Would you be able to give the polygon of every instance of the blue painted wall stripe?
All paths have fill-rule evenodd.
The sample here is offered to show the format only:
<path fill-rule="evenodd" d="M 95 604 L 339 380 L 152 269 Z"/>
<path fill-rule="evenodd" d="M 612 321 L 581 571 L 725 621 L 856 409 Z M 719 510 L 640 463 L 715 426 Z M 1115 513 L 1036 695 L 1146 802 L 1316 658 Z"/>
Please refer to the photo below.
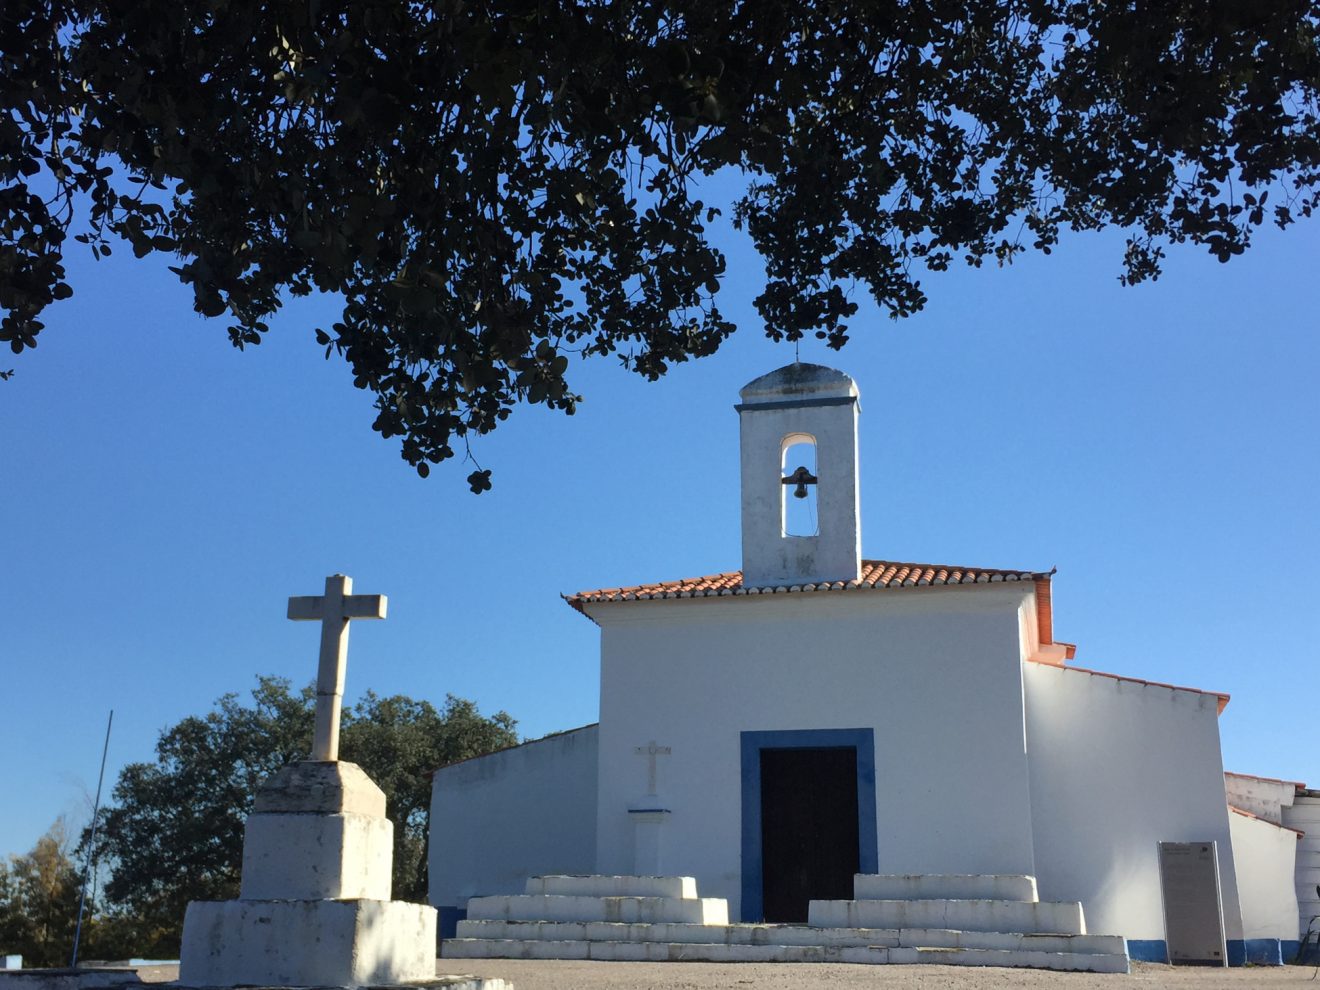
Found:
<path fill-rule="evenodd" d="M 758 922 L 763 920 L 762 879 L 760 752 L 765 749 L 849 748 L 856 750 L 859 841 L 859 872 L 878 873 L 874 731 L 870 728 L 747 731 L 741 732 L 741 795 L 742 801 L 741 842 L 742 846 L 741 921 Z"/>
<path fill-rule="evenodd" d="M 1165 940 L 1141 940 L 1127 939 L 1127 946 L 1130 959 L 1134 961 L 1164 963 L 1168 963 L 1167 946 Z"/>
<path fill-rule="evenodd" d="M 1227 964 L 1232 967 L 1247 965 L 1282 965 L 1295 955 L 1298 943 L 1268 939 L 1231 939 L 1226 941 Z M 1135 961 L 1168 963 L 1167 945 L 1165 940 L 1139 940 L 1127 939 L 1129 958 Z"/>
<path fill-rule="evenodd" d="M 439 939 L 447 939 L 456 937 L 456 926 L 458 921 L 466 919 L 466 909 L 453 906 L 437 906 L 437 932 Z"/>
<path fill-rule="evenodd" d="M 1283 944 L 1281 940 L 1272 938 L 1248 939 L 1244 941 L 1245 962 L 1254 965 L 1265 965 L 1276 966 L 1283 965 L 1285 960 Z"/>
<path fill-rule="evenodd" d="M 1284 964 L 1291 964 L 1295 962 L 1304 963 L 1320 963 L 1320 954 L 1314 941 L 1310 942 L 1307 947 L 1307 951 L 1299 960 L 1299 953 L 1301 949 L 1301 939 L 1281 940 L 1281 953 Z"/>

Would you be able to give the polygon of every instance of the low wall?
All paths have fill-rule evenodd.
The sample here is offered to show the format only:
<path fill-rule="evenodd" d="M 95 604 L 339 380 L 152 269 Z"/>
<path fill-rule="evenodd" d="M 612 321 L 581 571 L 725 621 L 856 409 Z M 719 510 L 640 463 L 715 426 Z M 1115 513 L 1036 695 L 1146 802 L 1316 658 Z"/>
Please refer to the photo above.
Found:
<path fill-rule="evenodd" d="M 440 911 L 440 937 L 449 937 L 472 896 L 522 893 L 527 877 L 552 873 L 590 873 L 595 871 L 597 727 L 590 725 L 440 769 L 433 776 L 429 858 L 429 901 Z"/>

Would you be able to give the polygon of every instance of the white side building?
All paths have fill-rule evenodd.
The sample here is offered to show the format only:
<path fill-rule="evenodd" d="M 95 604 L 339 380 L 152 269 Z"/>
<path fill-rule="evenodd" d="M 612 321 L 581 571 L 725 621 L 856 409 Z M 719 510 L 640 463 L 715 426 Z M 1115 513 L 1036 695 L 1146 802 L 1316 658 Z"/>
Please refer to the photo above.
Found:
<path fill-rule="evenodd" d="M 1217 722 L 1228 696 L 1086 670 L 1070 663 L 1076 648 L 1054 640 L 1050 572 L 864 560 L 861 553 L 858 469 L 859 392 L 851 378 L 830 368 L 796 363 L 751 382 L 740 394 L 743 570 L 711 576 L 578 593 L 567 600 L 601 629 L 600 721 L 592 726 L 439 770 L 434 777 L 430 897 L 450 926 L 471 896 L 521 892 L 526 876 L 558 872 L 695 876 L 704 896 L 727 898 L 731 919 L 805 922 L 807 900 L 851 897 L 854 873 L 1035 875 L 1042 899 L 1082 902 L 1090 930 L 1123 934 L 1135 959 L 1164 959 L 1165 934 L 1157 851 L 1159 841 L 1216 843 L 1224 930 L 1230 961 L 1276 961 L 1296 949 L 1299 905 L 1292 883 L 1298 837 L 1278 811 L 1251 818 L 1229 811 Z"/>

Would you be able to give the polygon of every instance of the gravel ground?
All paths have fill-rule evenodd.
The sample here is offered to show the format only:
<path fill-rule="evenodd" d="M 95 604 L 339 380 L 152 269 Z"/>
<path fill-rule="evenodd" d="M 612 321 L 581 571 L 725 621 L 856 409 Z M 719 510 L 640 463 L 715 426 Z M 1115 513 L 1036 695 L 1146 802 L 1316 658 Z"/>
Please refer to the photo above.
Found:
<path fill-rule="evenodd" d="M 948 988 L 952 990 L 1010 990 L 1042 988 L 1065 990 L 1151 990 L 1164 987 L 1203 990 L 1320 990 L 1315 967 L 1247 967 L 1224 969 L 1134 963 L 1131 976 L 1011 969 L 935 966 L 763 963 L 658 963 L 508 960 L 441 960 L 437 963 L 439 974 L 467 974 L 511 980 L 516 990 L 848 990 L 866 988 Z M 168 982 L 177 979 L 177 965 L 142 968 L 137 974 L 144 983 Z"/>
<path fill-rule="evenodd" d="M 934 966 L 875 966 L 842 964 L 742 963 L 737 964 L 498 960 L 440 960 L 440 971 L 510 979 L 516 990 L 756 990 L 845 990 L 880 987 L 951 988 L 955 990 L 992 990 L 996 988 L 1065 988 L 1071 990 L 1172 987 L 1202 990 L 1226 990 L 1230 988 L 1320 990 L 1320 980 L 1312 980 L 1316 967 L 1249 967 L 1222 969 L 1135 963 L 1131 976 L 1049 972 L 1036 970 Z"/>

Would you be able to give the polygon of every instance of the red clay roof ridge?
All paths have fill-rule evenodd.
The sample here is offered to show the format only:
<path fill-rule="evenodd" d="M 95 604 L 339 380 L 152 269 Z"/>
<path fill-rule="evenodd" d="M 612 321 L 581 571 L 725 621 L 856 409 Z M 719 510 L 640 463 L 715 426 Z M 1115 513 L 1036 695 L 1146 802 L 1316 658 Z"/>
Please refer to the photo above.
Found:
<path fill-rule="evenodd" d="M 1230 700 L 1231 696 L 1226 693 L 1149 680 L 1133 676 L 1123 675 L 1075 666 L 1067 666 L 1047 664 L 1041 666 L 1050 666 L 1056 669 L 1097 676 L 1148 686 L 1217 697 L 1219 701 L 1218 706 L 1218 713 L 1222 713 Z"/>
<path fill-rule="evenodd" d="M 1239 815 L 1265 823 L 1281 829 L 1295 833 L 1300 840 L 1306 833 L 1304 831 L 1279 823 L 1247 810 L 1231 804 L 1228 807 L 1230 811 Z"/>
<path fill-rule="evenodd" d="M 964 585 L 1042 580 L 1049 579 L 1055 572 L 973 567 L 960 565 L 928 564 L 867 559 L 862 561 L 862 573 L 858 580 L 810 582 L 788 585 L 743 586 L 741 570 L 668 581 L 590 590 L 561 596 L 579 611 L 584 603 L 809 592 L 894 589 L 903 587 Z"/>

